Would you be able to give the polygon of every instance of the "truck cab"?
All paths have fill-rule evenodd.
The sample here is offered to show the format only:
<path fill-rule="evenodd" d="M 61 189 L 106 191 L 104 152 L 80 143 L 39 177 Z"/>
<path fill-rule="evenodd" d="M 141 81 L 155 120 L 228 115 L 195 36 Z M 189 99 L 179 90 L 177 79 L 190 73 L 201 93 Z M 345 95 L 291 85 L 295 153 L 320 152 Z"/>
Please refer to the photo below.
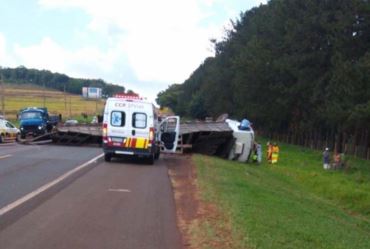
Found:
<path fill-rule="evenodd" d="M 22 109 L 19 114 L 20 128 L 21 138 L 25 138 L 28 135 L 36 136 L 45 134 L 47 132 L 51 130 L 51 128 L 49 122 L 49 117 L 48 112 L 46 108 L 39 108 L 33 107 L 35 108 L 30 108 Z"/>

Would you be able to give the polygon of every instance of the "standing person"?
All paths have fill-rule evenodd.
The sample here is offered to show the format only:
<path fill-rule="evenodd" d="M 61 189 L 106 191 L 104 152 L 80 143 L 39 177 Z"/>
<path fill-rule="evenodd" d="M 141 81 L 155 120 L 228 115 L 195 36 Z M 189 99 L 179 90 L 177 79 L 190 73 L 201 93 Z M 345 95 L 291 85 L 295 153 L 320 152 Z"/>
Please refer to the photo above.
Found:
<path fill-rule="evenodd" d="M 330 155 L 328 147 L 327 149 L 326 147 L 323 153 L 323 166 L 324 170 L 328 170 L 330 167 Z"/>
<path fill-rule="evenodd" d="M 272 148 L 272 164 L 276 164 L 278 162 L 279 150 L 279 145 L 278 147 L 277 143 L 274 143 L 273 147 Z"/>
<path fill-rule="evenodd" d="M 339 169 L 341 162 L 340 154 L 336 151 L 335 152 L 333 156 L 333 160 L 334 164 L 333 162 L 333 168 L 336 169 L 334 170 Z"/>
<path fill-rule="evenodd" d="M 272 149 L 273 147 L 271 142 L 267 142 L 267 159 L 268 163 L 271 163 L 272 159 Z"/>
<path fill-rule="evenodd" d="M 257 143 L 256 146 L 257 162 L 259 164 L 261 163 L 262 159 L 262 148 L 261 144 Z"/>

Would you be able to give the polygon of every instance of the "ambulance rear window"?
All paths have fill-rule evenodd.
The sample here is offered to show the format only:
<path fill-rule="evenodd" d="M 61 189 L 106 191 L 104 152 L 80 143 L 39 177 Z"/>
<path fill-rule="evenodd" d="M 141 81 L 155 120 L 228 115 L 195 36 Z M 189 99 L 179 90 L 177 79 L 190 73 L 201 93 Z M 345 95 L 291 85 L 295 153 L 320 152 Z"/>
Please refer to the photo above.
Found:
<path fill-rule="evenodd" d="M 144 113 L 133 113 L 132 124 L 133 127 L 136 128 L 142 128 L 142 129 L 146 128 L 147 124 L 147 115 Z"/>
<path fill-rule="evenodd" d="M 111 125 L 117 127 L 124 127 L 125 125 L 125 113 L 120 111 L 112 111 L 111 114 Z"/>

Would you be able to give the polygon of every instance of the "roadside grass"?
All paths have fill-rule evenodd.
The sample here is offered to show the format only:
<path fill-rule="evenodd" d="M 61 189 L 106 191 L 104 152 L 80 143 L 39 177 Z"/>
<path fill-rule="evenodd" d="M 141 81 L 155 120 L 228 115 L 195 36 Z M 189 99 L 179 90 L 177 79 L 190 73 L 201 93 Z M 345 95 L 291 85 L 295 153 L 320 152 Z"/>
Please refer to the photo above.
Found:
<path fill-rule="evenodd" d="M 91 116 L 102 113 L 104 106 L 104 101 L 102 100 L 97 101 L 93 100 L 85 100 L 79 95 L 67 94 L 65 96 L 63 92 L 49 89 L 43 89 L 37 86 L 27 85 L 18 86 L 18 85 L 5 84 L 5 112 L 7 119 L 14 121 L 16 120 L 16 116 L 20 109 L 28 107 L 43 107 L 45 99 L 45 107 L 47 107 L 49 112 L 54 115 L 62 114 L 63 119 L 70 118 L 75 118 L 80 119 L 82 113 L 85 113 Z"/>
<path fill-rule="evenodd" d="M 280 144 L 280 160 L 278 164 L 273 166 L 264 162 L 260 165 L 239 163 L 216 158 L 199 155 L 195 155 L 193 159 L 197 168 L 198 183 L 203 200 L 214 204 L 232 220 L 232 232 L 230 236 L 237 242 L 235 248 L 364 248 L 370 248 L 370 183 L 370 162 L 364 160 L 348 157 L 348 162 L 351 168 L 346 171 L 323 171 L 322 166 L 321 152 L 286 144 Z M 217 238 L 211 234 L 207 238 L 212 241 Z M 220 219 L 220 223 L 226 222 Z"/>

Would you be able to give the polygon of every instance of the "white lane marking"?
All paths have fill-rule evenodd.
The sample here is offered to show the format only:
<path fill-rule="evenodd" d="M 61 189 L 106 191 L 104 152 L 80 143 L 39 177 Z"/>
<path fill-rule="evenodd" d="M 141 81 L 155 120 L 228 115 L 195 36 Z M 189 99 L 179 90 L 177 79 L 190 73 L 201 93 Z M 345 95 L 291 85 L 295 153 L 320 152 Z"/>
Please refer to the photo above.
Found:
<path fill-rule="evenodd" d="M 33 198 L 39 194 L 43 192 L 57 184 L 76 172 L 86 167 L 95 162 L 104 155 L 103 153 L 75 168 L 71 170 L 54 180 L 44 185 L 38 189 L 24 196 L 10 204 L 7 205 L 0 209 L 0 216 L 1 216 L 15 208 L 29 200 Z"/>
<path fill-rule="evenodd" d="M 0 159 L 4 159 L 12 156 L 13 155 L 10 154 L 6 155 L 0 156 Z"/>
<path fill-rule="evenodd" d="M 132 192 L 130 190 L 126 189 L 108 189 L 108 191 L 113 192 L 129 192 L 127 193 Z"/>

